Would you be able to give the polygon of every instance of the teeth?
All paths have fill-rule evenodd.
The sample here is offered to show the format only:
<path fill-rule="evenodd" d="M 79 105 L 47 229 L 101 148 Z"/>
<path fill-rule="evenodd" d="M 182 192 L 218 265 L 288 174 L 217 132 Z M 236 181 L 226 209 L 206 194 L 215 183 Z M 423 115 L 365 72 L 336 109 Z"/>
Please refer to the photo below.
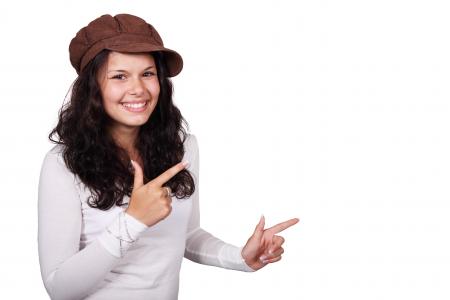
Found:
<path fill-rule="evenodd" d="M 146 102 L 142 102 L 144 103 L 134 104 L 126 103 L 122 103 L 123 106 L 131 108 L 141 108 L 145 106 L 146 104 Z"/>

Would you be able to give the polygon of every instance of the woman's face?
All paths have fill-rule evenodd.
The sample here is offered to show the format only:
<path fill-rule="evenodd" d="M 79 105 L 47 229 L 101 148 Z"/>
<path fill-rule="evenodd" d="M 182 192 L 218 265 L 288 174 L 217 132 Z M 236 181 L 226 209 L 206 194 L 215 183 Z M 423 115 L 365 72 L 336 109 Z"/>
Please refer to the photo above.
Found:
<path fill-rule="evenodd" d="M 160 90 L 155 62 L 153 56 L 149 53 L 122 53 L 113 51 L 109 53 L 108 59 L 104 65 L 99 71 L 98 81 L 102 95 L 104 109 L 113 121 L 112 130 L 133 129 L 142 125 L 147 122 L 157 103 Z"/>

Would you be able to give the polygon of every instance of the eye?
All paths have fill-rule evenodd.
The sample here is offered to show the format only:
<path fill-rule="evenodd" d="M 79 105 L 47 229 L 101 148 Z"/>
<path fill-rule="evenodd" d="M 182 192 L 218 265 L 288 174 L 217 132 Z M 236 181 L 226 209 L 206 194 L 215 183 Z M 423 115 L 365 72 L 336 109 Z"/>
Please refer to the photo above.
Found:
<path fill-rule="evenodd" d="M 122 79 L 122 76 L 126 76 L 123 74 L 119 74 L 114 76 L 113 75 L 112 79 Z"/>
<path fill-rule="evenodd" d="M 147 71 L 149 72 L 145 72 L 144 75 L 144 77 L 146 73 L 148 75 L 145 77 L 149 77 L 155 75 L 155 73 L 153 72 Z"/>

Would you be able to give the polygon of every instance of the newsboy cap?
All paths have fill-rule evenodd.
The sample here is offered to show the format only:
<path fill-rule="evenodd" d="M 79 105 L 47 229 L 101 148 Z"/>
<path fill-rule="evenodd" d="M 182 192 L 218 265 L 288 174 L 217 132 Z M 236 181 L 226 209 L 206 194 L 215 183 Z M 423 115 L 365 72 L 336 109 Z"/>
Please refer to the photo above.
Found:
<path fill-rule="evenodd" d="M 175 51 L 164 47 L 163 41 L 155 28 L 144 20 L 136 16 L 128 14 L 118 14 L 114 16 L 106 14 L 92 21 L 85 27 L 79 30 L 76 35 L 71 41 L 69 47 L 70 60 L 78 75 L 82 71 L 87 64 L 100 52 L 105 49 L 121 52 L 145 52 L 160 51 L 164 52 L 167 66 L 169 70 L 168 77 L 173 77 L 180 73 L 183 67 L 183 61 L 181 56 Z"/>

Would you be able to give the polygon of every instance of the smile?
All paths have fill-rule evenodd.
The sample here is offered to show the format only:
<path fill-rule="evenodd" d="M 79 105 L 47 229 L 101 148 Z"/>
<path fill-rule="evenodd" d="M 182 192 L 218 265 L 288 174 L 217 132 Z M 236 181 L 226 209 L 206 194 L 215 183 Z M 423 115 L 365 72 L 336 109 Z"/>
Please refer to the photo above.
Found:
<path fill-rule="evenodd" d="M 145 110 L 147 106 L 149 101 L 143 101 L 145 102 L 133 103 L 121 103 L 121 104 L 127 111 L 134 112 L 141 112 Z"/>

